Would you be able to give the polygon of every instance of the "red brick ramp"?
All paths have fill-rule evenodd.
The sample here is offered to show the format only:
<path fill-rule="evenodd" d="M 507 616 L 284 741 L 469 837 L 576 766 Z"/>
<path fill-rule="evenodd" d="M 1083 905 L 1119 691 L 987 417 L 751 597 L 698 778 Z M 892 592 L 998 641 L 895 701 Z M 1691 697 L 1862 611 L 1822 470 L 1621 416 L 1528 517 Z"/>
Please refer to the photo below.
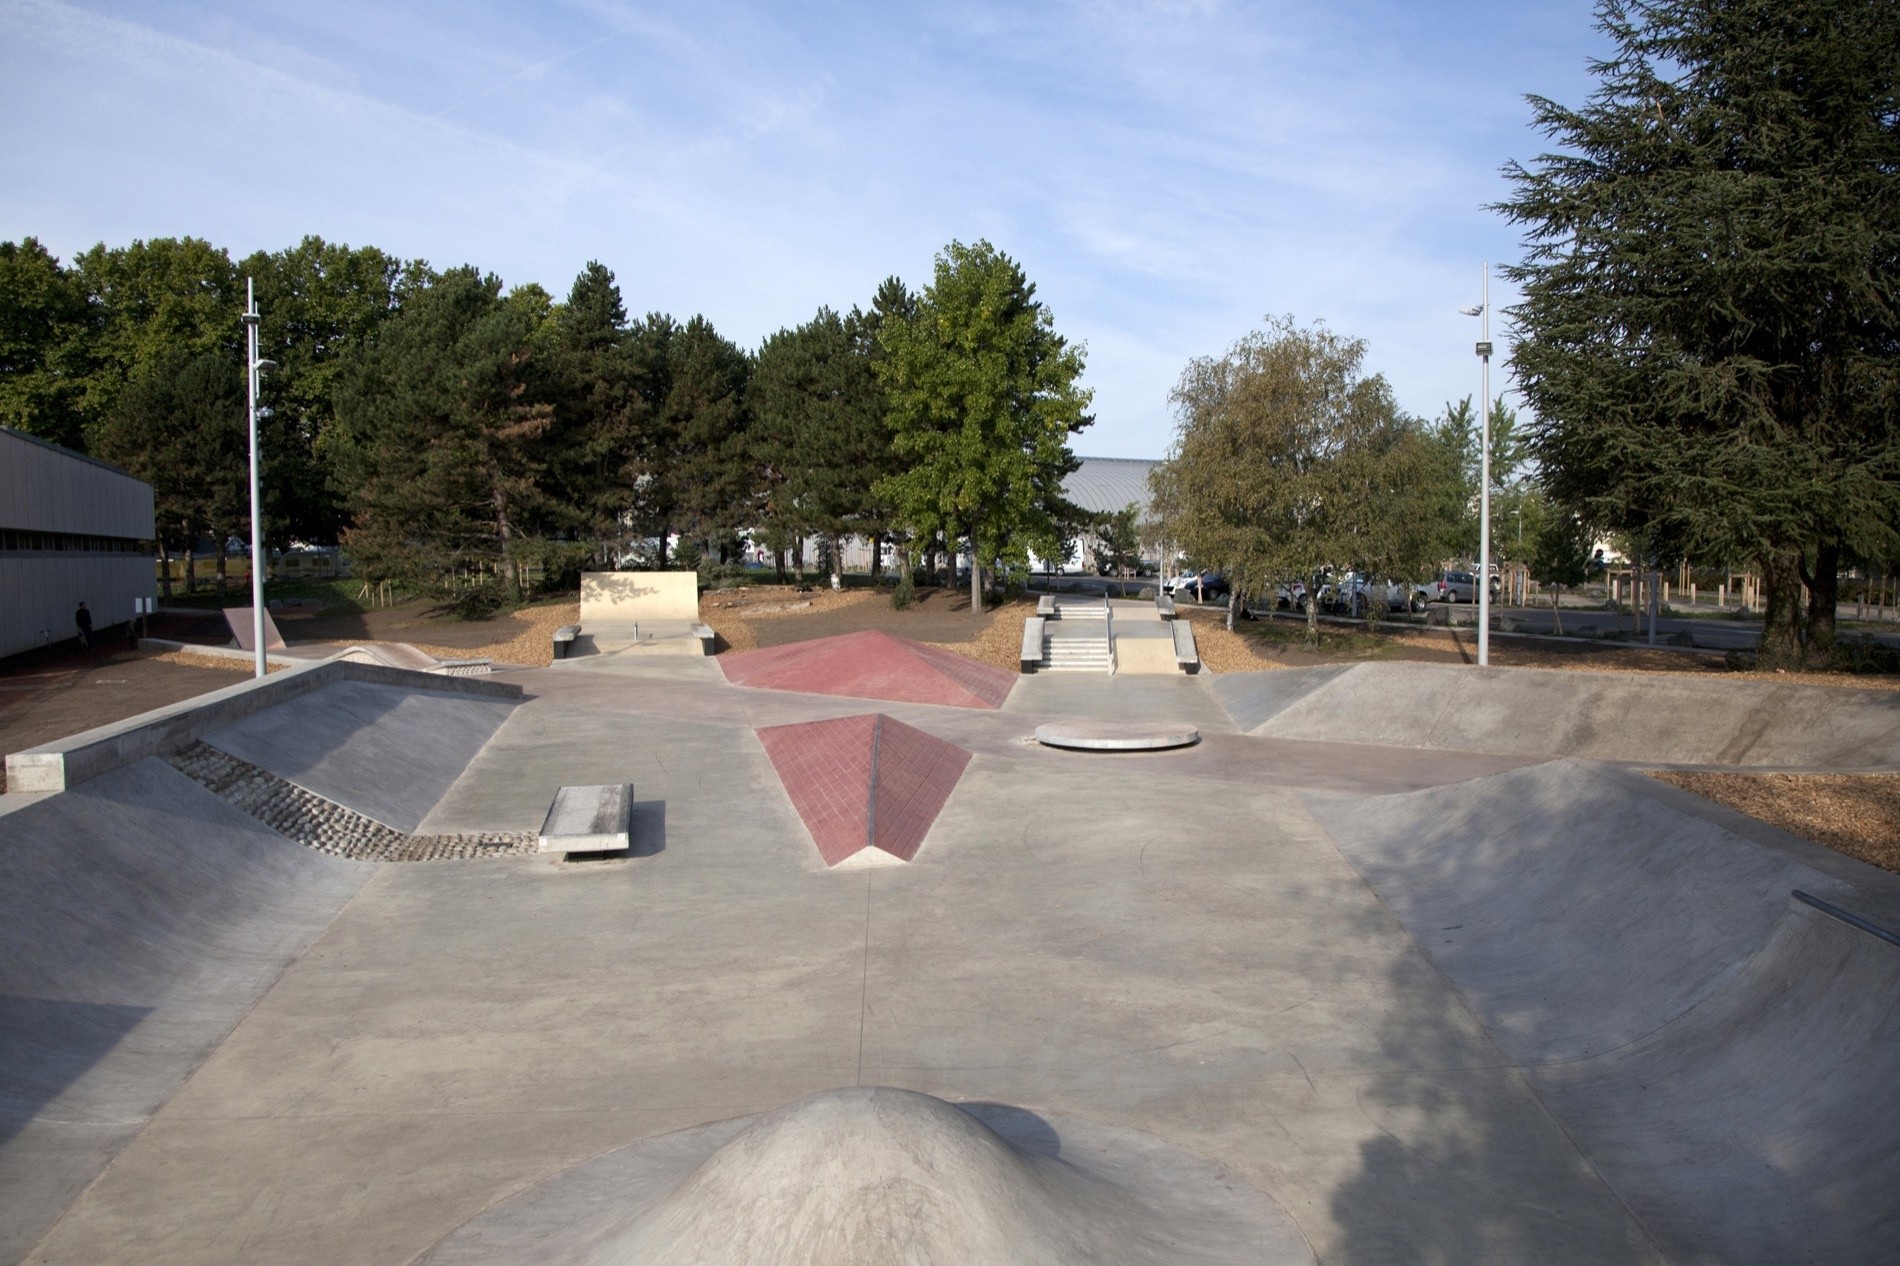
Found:
<path fill-rule="evenodd" d="M 948 706 L 995 709 L 1001 706 L 1018 678 L 1014 673 L 932 646 L 872 629 L 781 646 L 729 653 L 717 659 L 731 684 L 767 689 Z"/>
<path fill-rule="evenodd" d="M 879 713 L 764 728 L 756 732 L 793 804 L 828 867 L 836 865 L 870 846 L 904 861 L 912 861 L 970 759 L 970 752 Z"/>

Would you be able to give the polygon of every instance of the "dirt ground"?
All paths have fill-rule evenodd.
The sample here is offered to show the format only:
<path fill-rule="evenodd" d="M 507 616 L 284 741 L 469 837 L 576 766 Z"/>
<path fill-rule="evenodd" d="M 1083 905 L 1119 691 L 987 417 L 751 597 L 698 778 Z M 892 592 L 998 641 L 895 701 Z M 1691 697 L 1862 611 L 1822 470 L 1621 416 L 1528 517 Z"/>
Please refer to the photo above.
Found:
<path fill-rule="evenodd" d="M 1652 776 L 1732 808 L 1782 830 L 1826 846 L 1883 869 L 1900 874 L 1900 775 L 1758 774 L 1652 771 Z"/>

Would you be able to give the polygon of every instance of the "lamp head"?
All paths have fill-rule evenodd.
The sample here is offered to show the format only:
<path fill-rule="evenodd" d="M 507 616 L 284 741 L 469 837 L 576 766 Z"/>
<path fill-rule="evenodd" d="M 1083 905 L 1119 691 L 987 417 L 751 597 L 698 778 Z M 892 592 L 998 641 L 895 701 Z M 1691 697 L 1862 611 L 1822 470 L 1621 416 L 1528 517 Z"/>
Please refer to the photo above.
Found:
<path fill-rule="evenodd" d="M 276 370 L 280 367 L 277 362 L 269 359 L 259 359 L 254 363 L 254 367 L 257 372 L 262 373 Z"/>
<path fill-rule="evenodd" d="M 1462 315 L 1473 317 L 1481 315 L 1484 310 L 1484 305 L 1480 304 L 1462 308 L 1459 310 Z"/>

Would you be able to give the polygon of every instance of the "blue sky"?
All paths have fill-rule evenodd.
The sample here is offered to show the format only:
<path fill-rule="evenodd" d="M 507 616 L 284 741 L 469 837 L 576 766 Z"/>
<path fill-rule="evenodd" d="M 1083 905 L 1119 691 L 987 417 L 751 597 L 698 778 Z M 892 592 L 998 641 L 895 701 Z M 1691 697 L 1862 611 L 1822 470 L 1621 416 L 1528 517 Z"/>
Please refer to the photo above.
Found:
<path fill-rule="evenodd" d="M 884 275 L 922 285 L 945 242 L 986 238 L 1021 261 L 1065 336 L 1085 342 L 1098 422 L 1074 447 L 1093 456 L 1162 456 L 1173 429 L 1167 395 L 1190 357 L 1216 353 L 1275 313 L 1368 340 L 1368 369 L 1386 374 L 1407 409 L 1429 415 L 1477 388 L 1476 323 L 1456 310 L 1476 301 L 1481 261 L 1514 259 L 1519 235 L 1484 206 L 1505 194 L 1500 164 L 1542 152 L 1522 96 L 1529 91 L 1577 105 L 1591 88 L 1586 59 L 1604 50 L 1587 0 L 1452 3 L 1139 0 L 1037 4 L 635 3 L 601 0 L 426 5 L 337 0 L 274 4 L 0 1 L 0 240 L 35 235 L 63 258 L 96 242 L 192 233 L 241 254 L 291 245 L 306 233 L 543 284 L 559 297 L 589 258 L 615 270 L 630 311 L 700 312 L 745 346 L 817 309 L 864 304 Z"/>

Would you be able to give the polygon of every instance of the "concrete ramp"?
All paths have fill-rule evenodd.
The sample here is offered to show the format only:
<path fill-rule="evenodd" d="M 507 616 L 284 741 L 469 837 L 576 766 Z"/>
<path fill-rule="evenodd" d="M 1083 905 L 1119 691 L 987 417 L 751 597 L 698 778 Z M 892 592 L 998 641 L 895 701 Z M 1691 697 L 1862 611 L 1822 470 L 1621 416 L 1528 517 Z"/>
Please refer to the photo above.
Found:
<path fill-rule="evenodd" d="M 1501 1049 L 1674 1261 L 1875 1261 L 1900 1240 L 1900 1062 L 1900 946 L 1790 899 L 1796 888 L 1847 910 L 1888 914 L 1900 909 L 1900 879 L 1761 829 L 1752 837 L 1727 829 L 1724 812 L 1690 813 L 1685 799 L 1626 772 L 1567 762 L 1514 771 L 1478 782 L 1389 797 L 1307 796 L 1310 809 L 1384 904 L 1452 983 Z"/>
<path fill-rule="evenodd" d="M 1269 737 L 1511 754 L 1695 765 L 1885 769 L 1900 766 L 1900 692 L 1649 674 L 1495 668 L 1409 663 L 1368 663 L 1234 675 L 1217 679 L 1214 690 L 1243 731 Z"/>
<path fill-rule="evenodd" d="M 204 734 L 206 743 L 398 831 L 412 833 L 514 709 L 515 701 L 505 698 L 423 690 L 344 679 Z"/>
<path fill-rule="evenodd" d="M 23 1259 L 58 1216 L 138 1132 L 354 894 L 375 868 L 324 857 L 270 832 L 158 760 L 146 759 L 0 816 L 0 1262 Z"/>
<path fill-rule="evenodd" d="M 584 573 L 582 577 L 580 628 L 567 661 L 620 654 L 709 656 L 714 636 L 711 629 L 699 621 L 697 573 L 690 571 Z"/>
<path fill-rule="evenodd" d="M 1531 1070 L 1532 1085 L 1674 1260 L 1743 1263 L 1891 1261 L 1900 1243 L 1900 974 L 1900 947 L 1796 901 L 1789 901 L 1768 940 L 1715 992 L 1664 1029 L 1595 1059 Z"/>
<path fill-rule="evenodd" d="M 1209 688 L 1242 733 L 1254 732 L 1284 711 L 1324 687 L 1349 670 L 1352 665 L 1331 665 L 1322 667 L 1288 670 L 1272 670 L 1220 675 L 1209 678 Z"/>

